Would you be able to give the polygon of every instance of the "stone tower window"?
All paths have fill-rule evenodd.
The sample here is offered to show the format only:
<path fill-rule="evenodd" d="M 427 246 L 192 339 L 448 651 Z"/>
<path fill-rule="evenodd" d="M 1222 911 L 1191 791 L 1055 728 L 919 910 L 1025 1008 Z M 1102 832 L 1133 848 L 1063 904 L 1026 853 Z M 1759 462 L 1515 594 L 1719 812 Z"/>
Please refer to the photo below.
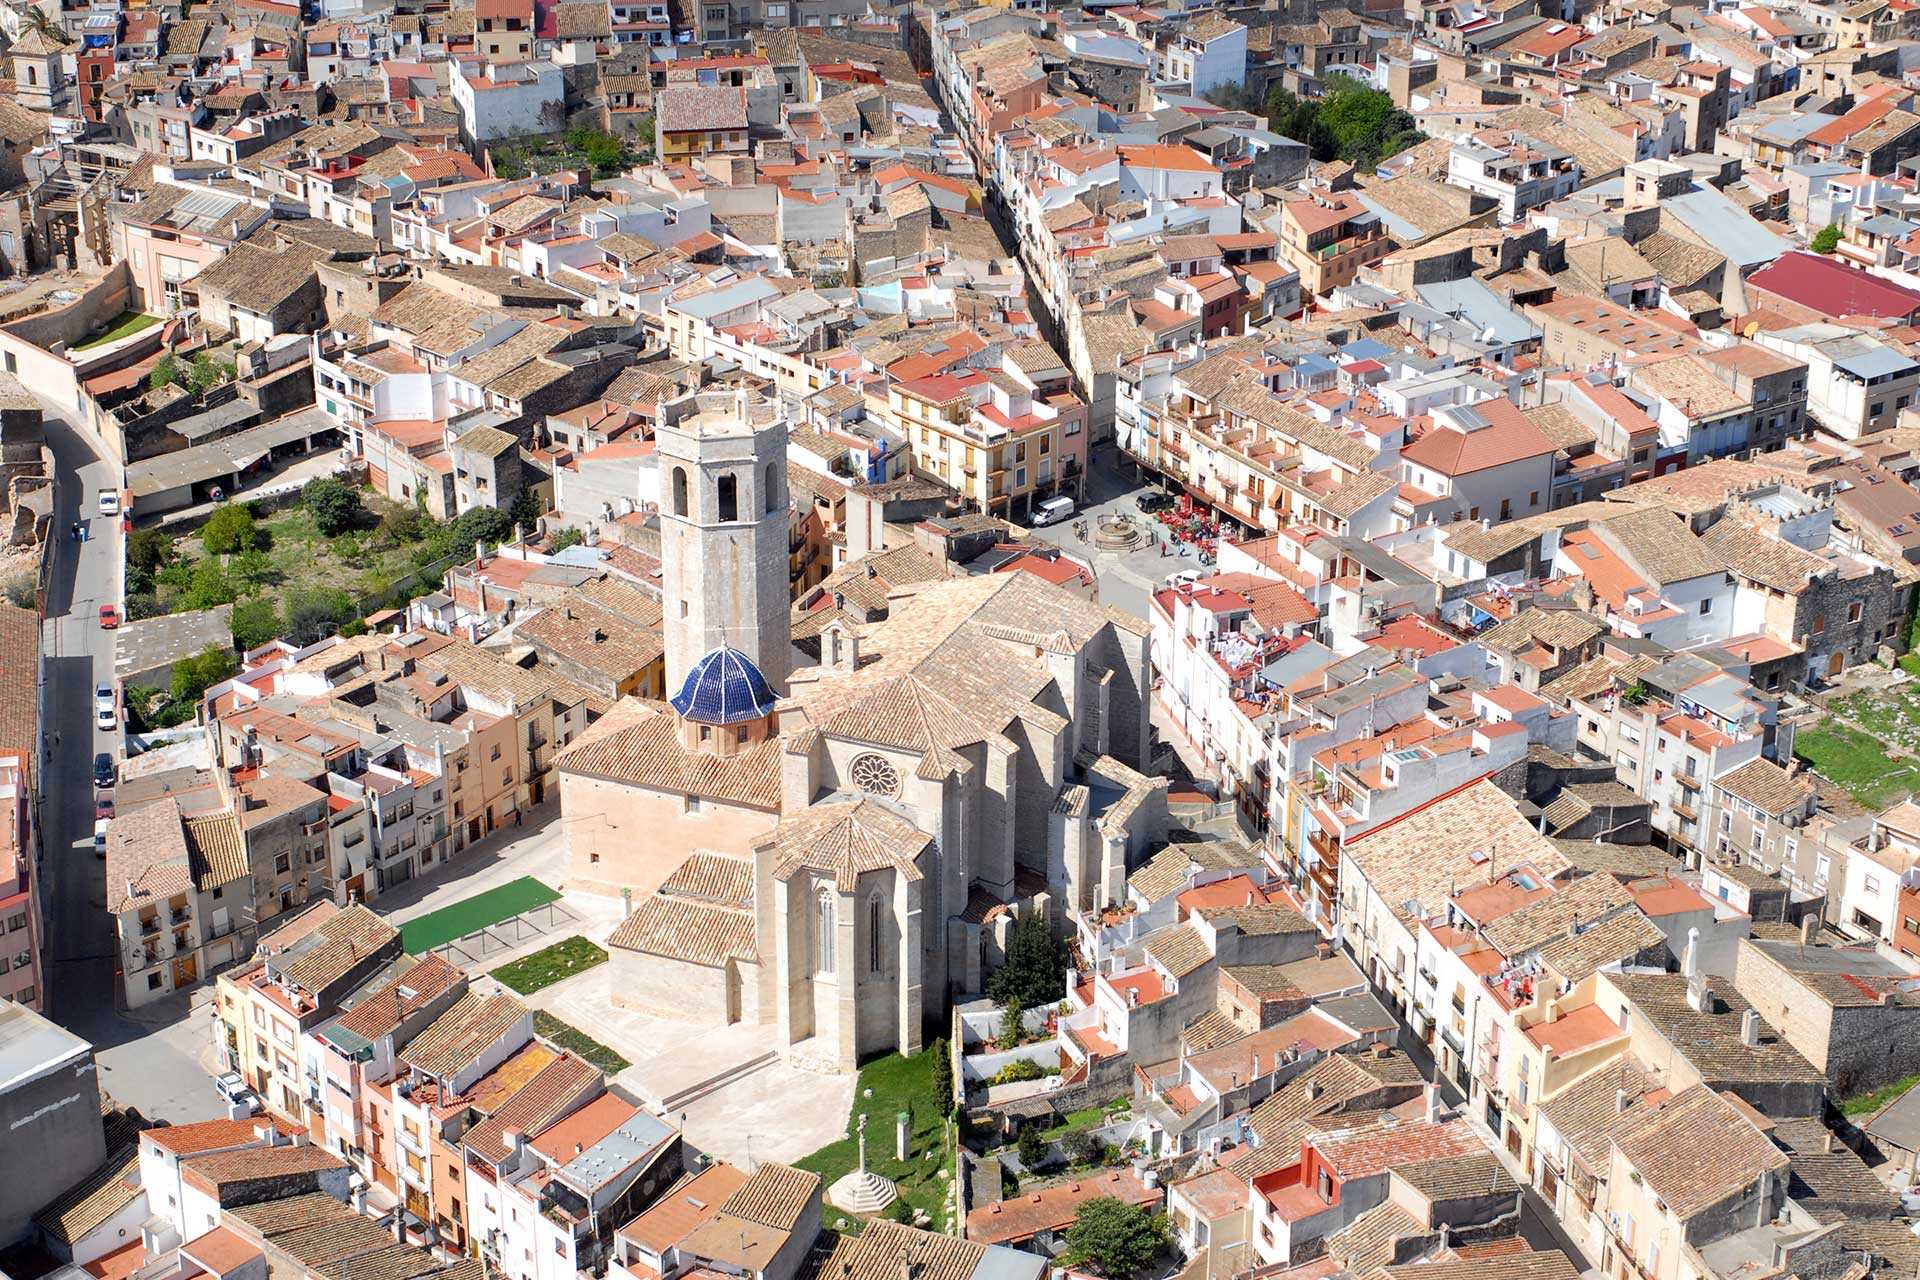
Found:
<path fill-rule="evenodd" d="M 857 757 L 852 761 L 850 772 L 853 783 L 860 790 L 867 793 L 891 798 L 898 795 L 900 787 L 900 778 L 893 766 L 885 757 L 875 753 L 867 753 Z"/>
<path fill-rule="evenodd" d="M 868 900 L 868 929 L 869 971 L 876 974 L 882 972 L 882 947 L 883 909 L 881 898 L 876 894 Z"/>
<path fill-rule="evenodd" d="M 776 511 L 778 488 L 776 476 L 776 463 L 769 463 L 766 468 L 764 485 L 763 508 L 765 513 L 770 514 Z"/>
<path fill-rule="evenodd" d="M 831 975 L 834 970 L 835 897 L 831 889 L 823 887 L 818 896 L 817 917 L 816 974 Z"/>
<path fill-rule="evenodd" d="M 717 481 L 717 519 L 722 522 L 730 522 L 739 520 L 738 485 L 737 478 L 731 474 L 722 474 Z"/>
<path fill-rule="evenodd" d="M 684 467 L 675 467 L 672 474 L 672 499 L 673 515 L 685 517 L 688 513 L 688 477 Z"/>

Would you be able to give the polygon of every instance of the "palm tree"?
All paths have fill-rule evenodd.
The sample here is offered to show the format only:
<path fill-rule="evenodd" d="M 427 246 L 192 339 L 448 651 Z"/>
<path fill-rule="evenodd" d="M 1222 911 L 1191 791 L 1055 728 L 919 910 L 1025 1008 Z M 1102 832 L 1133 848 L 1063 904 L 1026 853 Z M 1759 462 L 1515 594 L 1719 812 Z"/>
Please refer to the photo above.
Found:
<path fill-rule="evenodd" d="M 50 42 L 57 44 L 65 44 L 65 32 L 56 14 L 37 4 L 28 8 L 24 16 L 23 27 L 27 30 L 37 33 Z"/>

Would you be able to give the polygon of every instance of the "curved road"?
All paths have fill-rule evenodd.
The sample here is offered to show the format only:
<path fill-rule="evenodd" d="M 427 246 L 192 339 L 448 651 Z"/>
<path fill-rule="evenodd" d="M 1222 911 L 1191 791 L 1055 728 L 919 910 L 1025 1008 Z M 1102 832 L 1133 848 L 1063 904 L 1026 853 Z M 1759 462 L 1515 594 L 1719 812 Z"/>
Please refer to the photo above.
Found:
<path fill-rule="evenodd" d="M 121 1016 L 116 1007 L 115 938 L 105 906 L 105 866 L 92 852 L 94 809 L 92 762 L 96 751 L 119 751 L 119 735 L 93 729 L 93 688 L 113 679 L 113 634 L 98 627 L 99 604 L 117 602 L 122 540 L 118 519 L 97 516 L 97 490 L 119 485 L 118 471 L 96 453 L 92 438 L 67 413 L 47 405 L 46 435 L 56 466 L 52 559 L 42 636 L 45 678 L 41 693 L 42 734 L 48 757 L 41 773 L 41 886 L 46 942 L 44 982 L 50 1016 L 96 1045 L 104 1088 L 120 1102 L 136 1106 L 150 1117 L 180 1121 L 214 1118 L 223 1113 L 197 1055 L 211 1040 L 203 1019 L 190 1019 L 184 998 L 146 1006 L 135 1019 Z M 90 521 L 90 540 L 76 544 L 68 534 L 74 519 Z"/>

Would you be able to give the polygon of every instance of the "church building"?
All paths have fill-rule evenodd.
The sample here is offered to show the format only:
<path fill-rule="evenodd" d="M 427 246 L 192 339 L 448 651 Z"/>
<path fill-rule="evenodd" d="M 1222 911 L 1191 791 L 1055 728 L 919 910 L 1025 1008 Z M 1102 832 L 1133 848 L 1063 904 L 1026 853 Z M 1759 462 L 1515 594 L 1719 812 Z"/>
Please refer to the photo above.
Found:
<path fill-rule="evenodd" d="M 878 1052 L 916 1052 L 944 1020 L 950 997 L 980 990 L 991 955 L 988 922 L 1011 911 L 1089 909 L 1123 899 L 1127 869 L 1166 837 L 1165 781 L 1140 774 L 1149 745 L 1146 626 L 1023 572 L 943 579 L 898 589 L 883 620 L 836 619 L 821 633 L 818 665 L 795 665 L 789 630 L 784 424 L 771 409 L 729 394 L 697 393 L 664 406 L 657 439 L 663 469 L 662 562 L 669 703 L 625 698 L 559 757 L 570 886 L 627 896 L 631 912 L 611 937 L 617 1000 L 710 1024 L 762 1023 L 797 1060 L 845 1071 Z"/>

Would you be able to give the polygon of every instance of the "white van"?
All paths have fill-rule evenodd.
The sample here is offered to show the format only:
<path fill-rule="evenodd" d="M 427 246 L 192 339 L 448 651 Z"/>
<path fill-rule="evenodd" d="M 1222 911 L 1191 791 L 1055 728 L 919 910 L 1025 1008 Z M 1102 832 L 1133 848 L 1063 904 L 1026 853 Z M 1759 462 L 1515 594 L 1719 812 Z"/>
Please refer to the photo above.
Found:
<path fill-rule="evenodd" d="M 1049 525 L 1065 521 L 1077 513 L 1077 506 L 1072 498 L 1065 496 L 1057 496 L 1041 502 L 1033 511 L 1032 522 L 1036 527 Z"/>

